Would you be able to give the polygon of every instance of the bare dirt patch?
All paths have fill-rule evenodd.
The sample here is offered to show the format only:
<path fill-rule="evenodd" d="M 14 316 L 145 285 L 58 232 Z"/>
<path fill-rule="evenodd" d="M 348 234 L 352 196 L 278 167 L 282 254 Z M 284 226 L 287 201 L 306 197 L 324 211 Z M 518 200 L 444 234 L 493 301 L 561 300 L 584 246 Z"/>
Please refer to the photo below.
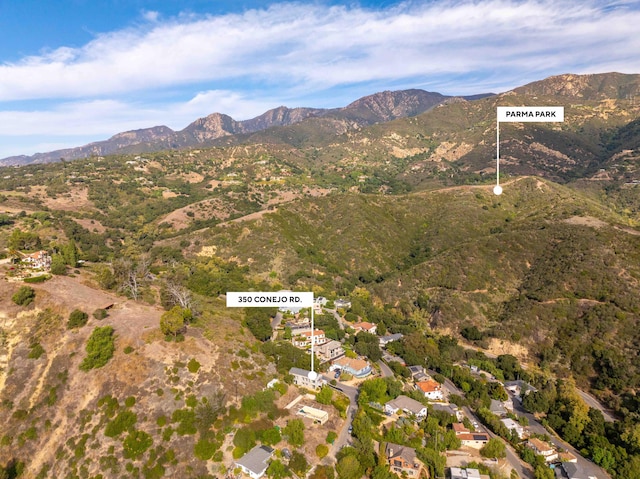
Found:
<path fill-rule="evenodd" d="M 56 198 L 52 198 L 41 192 L 41 196 L 45 205 L 54 210 L 73 211 L 85 211 L 94 209 L 94 205 L 88 198 L 88 188 L 72 188 L 69 193 L 60 194 Z"/>

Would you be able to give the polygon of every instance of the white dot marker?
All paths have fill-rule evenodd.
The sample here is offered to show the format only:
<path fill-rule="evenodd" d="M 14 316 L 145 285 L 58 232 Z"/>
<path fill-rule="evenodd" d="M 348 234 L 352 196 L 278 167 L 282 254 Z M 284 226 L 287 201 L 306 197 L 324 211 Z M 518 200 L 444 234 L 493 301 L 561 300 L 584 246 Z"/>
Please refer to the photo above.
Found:
<path fill-rule="evenodd" d="M 501 195 L 503 191 L 502 187 L 500 185 L 496 185 L 493 189 L 494 194 L 497 195 Z"/>
<path fill-rule="evenodd" d="M 309 380 L 313 382 L 314 381 L 318 378 L 318 373 L 314 371 L 310 371 L 308 374 L 308 376 Z"/>

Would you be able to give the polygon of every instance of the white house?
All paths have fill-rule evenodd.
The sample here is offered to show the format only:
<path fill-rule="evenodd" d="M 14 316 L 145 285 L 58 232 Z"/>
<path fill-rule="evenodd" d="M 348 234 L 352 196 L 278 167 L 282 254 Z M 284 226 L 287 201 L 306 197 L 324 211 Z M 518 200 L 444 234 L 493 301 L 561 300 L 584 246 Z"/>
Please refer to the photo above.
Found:
<path fill-rule="evenodd" d="M 301 348 L 310 347 L 312 340 L 314 345 L 324 344 L 327 340 L 325 336 L 325 332 L 322 330 L 315 329 L 312 336 L 311 331 L 305 331 L 298 333 L 292 338 L 292 342 L 294 346 Z"/>
<path fill-rule="evenodd" d="M 293 377 L 294 383 L 298 386 L 311 389 L 318 389 L 326 384 L 326 380 L 322 378 L 319 374 L 314 381 L 309 378 L 310 371 L 298 368 L 293 367 L 288 371 Z"/>
<path fill-rule="evenodd" d="M 427 407 L 418 401 L 403 395 L 401 395 L 396 398 L 386 403 L 384 407 L 385 412 L 391 414 L 396 414 L 401 411 L 414 416 L 419 419 L 424 419 L 427 415 Z"/>
<path fill-rule="evenodd" d="M 416 389 L 422 393 L 426 398 L 430 400 L 439 401 L 444 399 L 444 395 L 440 384 L 434 380 L 430 379 L 425 381 L 420 381 L 415 384 Z"/>
<path fill-rule="evenodd" d="M 508 430 L 515 430 L 516 434 L 517 434 L 518 438 L 522 439 L 523 438 L 525 434 L 525 430 L 524 429 L 520 424 L 509 418 L 503 418 L 505 419 L 501 419 L 501 421 L 505 426 Z"/>
<path fill-rule="evenodd" d="M 241 468 L 244 473 L 248 475 L 253 479 L 260 479 L 265 473 L 268 467 L 268 464 L 274 452 L 272 448 L 265 446 L 256 446 L 241 458 L 235 462 L 236 466 Z"/>
<path fill-rule="evenodd" d="M 540 440 L 536 438 L 530 438 L 527 442 L 526 446 L 535 451 L 533 452 L 544 457 L 546 462 L 551 462 L 555 461 L 559 457 L 557 452 L 553 446 L 546 442 Z"/>

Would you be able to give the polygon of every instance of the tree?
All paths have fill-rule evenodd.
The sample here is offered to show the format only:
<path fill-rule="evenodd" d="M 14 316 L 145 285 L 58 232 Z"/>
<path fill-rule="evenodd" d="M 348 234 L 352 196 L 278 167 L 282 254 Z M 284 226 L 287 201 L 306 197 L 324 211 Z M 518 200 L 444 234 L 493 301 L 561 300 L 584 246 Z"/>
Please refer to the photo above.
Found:
<path fill-rule="evenodd" d="M 353 455 L 348 455 L 341 458 L 338 462 L 336 466 L 336 471 L 340 479 L 358 479 L 362 476 L 363 472 L 361 465 L 357 458 Z"/>
<path fill-rule="evenodd" d="M 486 445 L 482 448 L 480 450 L 481 455 L 488 458 L 502 458 L 506 457 L 506 447 L 503 441 L 497 438 L 491 438 Z"/>
<path fill-rule="evenodd" d="M 41 240 L 39 236 L 35 233 L 29 232 L 24 232 L 19 229 L 14 229 L 12 233 L 8 239 L 8 248 L 15 250 L 36 250 L 41 248 Z"/>
<path fill-rule="evenodd" d="M 328 454 L 329 450 L 328 446 L 325 444 L 319 444 L 316 448 L 316 455 L 321 459 L 325 457 Z"/>
<path fill-rule="evenodd" d="M 304 455 L 297 451 L 293 451 L 289 464 L 290 469 L 298 475 L 302 476 L 306 471 L 308 467 L 308 463 Z"/>
<path fill-rule="evenodd" d="M 305 443 L 304 434 L 304 424 L 302 420 L 298 419 L 294 419 L 288 421 L 287 425 L 283 429 L 283 434 L 287 439 L 288 443 L 294 446 L 301 446 Z"/>
<path fill-rule="evenodd" d="M 63 257 L 59 254 L 53 254 L 51 262 L 51 267 L 50 269 L 52 274 L 57 275 L 64 275 L 66 272 L 66 265 Z"/>
<path fill-rule="evenodd" d="M 184 309 L 194 310 L 194 301 L 192 292 L 187 288 L 172 280 L 167 280 L 164 285 L 164 290 L 168 296 L 167 301 L 171 306 L 177 305 Z"/>
<path fill-rule="evenodd" d="M 555 475 L 553 470 L 546 466 L 543 466 L 539 465 L 535 468 L 534 477 L 536 479 L 555 479 Z"/>
<path fill-rule="evenodd" d="M 30 304 L 35 298 L 36 294 L 34 289 L 28 286 L 21 286 L 18 290 L 12 297 L 12 301 L 16 304 L 22 306 L 26 306 Z"/>
<path fill-rule="evenodd" d="M 183 309 L 179 306 L 174 306 L 172 309 L 162 314 L 160 321 L 160 328 L 163 334 L 168 335 L 173 335 L 175 338 L 184 327 L 184 314 Z"/>
<path fill-rule="evenodd" d="M 268 468 L 266 472 L 268 477 L 275 479 L 282 479 L 285 477 L 289 477 L 290 475 L 287 470 L 284 464 L 278 459 L 271 461 Z"/>
<path fill-rule="evenodd" d="M 323 385 L 319 392 L 316 395 L 316 400 L 318 403 L 327 405 L 331 404 L 331 402 L 333 394 L 333 389 L 326 385 Z"/>

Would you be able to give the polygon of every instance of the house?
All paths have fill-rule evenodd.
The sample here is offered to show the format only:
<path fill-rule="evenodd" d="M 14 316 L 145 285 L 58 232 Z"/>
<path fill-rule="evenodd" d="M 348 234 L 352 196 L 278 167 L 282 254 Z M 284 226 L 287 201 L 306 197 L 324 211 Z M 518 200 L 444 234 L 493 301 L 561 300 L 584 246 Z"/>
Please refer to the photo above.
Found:
<path fill-rule="evenodd" d="M 310 322 L 309 318 L 299 318 L 299 319 L 288 321 L 284 324 L 286 328 L 290 328 L 293 335 L 299 334 L 304 331 L 310 331 Z"/>
<path fill-rule="evenodd" d="M 470 447 L 476 449 L 480 449 L 485 446 L 488 442 L 490 438 L 486 433 L 469 432 L 469 433 L 458 434 L 457 436 L 460 440 L 462 446 Z"/>
<path fill-rule="evenodd" d="M 430 379 L 425 381 L 420 381 L 415 384 L 416 389 L 422 392 L 427 399 L 436 401 L 445 399 L 442 390 L 441 385 L 434 380 Z"/>
<path fill-rule="evenodd" d="M 533 450 L 535 453 L 544 457 L 546 462 L 550 462 L 554 461 L 558 458 L 558 454 L 553 446 L 546 442 L 540 440 L 536 438 L 530 438 L 527 442 L 526 446 Z"/>
<path fill-rule="evenodd" d="M 506 381 L 504 384 L 505 389 L 510 392 L 516 397 L 521 399 L 523 396 L 528 394 L 533 391 L 534 392 L 538 390 L 526 382 L 522 380 L 517 380 L 515 381 Z"/>
<path fill-rule="evenodd" d="M 509 431 L 515 430 L 516 435 L 521 439 L 523 438 L 525 434 L 525 430 L 524 429 L 520 424 L 509 418 L 503 418 L 505 419 L 501 419 L 501 421 Z"/>
<path fill-rule="evenodd" d="M 494 399 L 491 399 L 490 409 L 491 413 L 495 414 L 495 415 L 500 417 L 504 417 L 507 415 L 507 411 L 505 407 L 501 401 L 498 401 Z"/>
<path fill-rule="evenodd" d="M 419 365 L 415 365 L 413 366 L 409 366 L 408 368 L 410 371 L 412 375 L 413 380 L 417 382 L 424 381 L 431 379 L 431 378 L 426 372 L 424 367 Z"/>
<path fill-rule="evenodd" d="M 566 462 L 577 463 L 577 457 L 571 453 L 567 451 L 565 452 L 561 452 L 558 454 L 558 458 L 560 462 Z"/>
<path fill-rule="evenodd" d="M 475 449 L 479 449 L 483 447 L 489 440 L 488 434 L 484 433 L 471 432 L 461 423 L 453 423 L 452 427 L 456 435 L 460 440 L 462 446 L 466 446 L 471 447 Z"/>
<path fill-rule="evenodd" d="M 259 479 L 264 475 L 268 467 L 268 463 L 274 452 L 272 448 L 265 446 L 256 446 L 252 449 L 241 458 L 235 462 L 236 466 L 242 469 L 242 471 L 253 479 Z"/>
<path fill-rule="evenodd" d="M 314 423 L 322 425 L 327 422 L 329 418 L 329 414 L 325 411 L 320 409 L 314 408 L 307 406 L 302 406 L 297 412 L 297 414 L 310 419 L 313 420 Z"/>
<path fill-rule="evenodd" d="M 481 477 L 480 473 L 478 469 L 468 468 L 467 469 L 455 467 L 450 468 L 451 479 L 480 479 Z"/>
<path fill-rule="evenodd" d="M 328 301 L 327 298 L 321 296 L 314 299 L 313 307 L 315 312 L 320 313 L 322 312 L 322 308 L 326 305 Z"/>
<path fill-rule="evenodd" d="M 396 398 L 386 403 L 384 407 L 385 412 L 391 414 L 397 414 L 400 410 L 407 414 L 411 414 L 415 416 L 419 419 L 424 419 L 427 415 L 427 407 L 418 401 L 403 395 L 401 395 Z"/>
<path fill-rule="evenodd" d="M 353 324 L 353 328 L 356 332 L 360 331 L 364 331 L 372 334 L 376 334 L 377 329 L 377 325 L 369 322 L 358 322 Z"/>
<path fill-rule="evenodd" d="M 350 309 L 352 305 L 350 301 L 341 299 L 337 299 L 334 301 L 334 305 L 336 309 L 346 309 L 344 310 Z"/>
<path fill-rule="evenodd" d="M 264 389 L 264 390 L 272 388 L 274 388 L 276 384 L 278 384 L 280 381 L 276 378 L 273 379 L 269 381 Z"/>
<path fill-rule="evenodd" d="M 27 263 L 31 268 L 38 269 L 49 270 L 51 266 L 51 257 L 47 251 L 42 250 L 34 253 L 28 254 L 23 254 L 23 262 Z"/>
<path fill-rule="evenodd" d="M 462 434 L 466 434 L 470 433 L 470 432 L 463 423 L 459 422 L 460 423 L 454 423 L 452 424 L 452 428 L 456 435 L 457 436 L 461 435 Z"/>
<path fill-rule="evenodd" d="M 298 368 L 293 367 L 289 370 L 289 374 L 293 376 L 293 382 L 298 386 L 306 388 L 314 389 L 318 389 L 326 384 L 326 380 L 319 375 L 313 380 L 309 378 L 310 371 Z"/>
<path fill-rule="evenodd" d="M 562 463 L 562 468 L 567 478 L 568 479 L 588 479 L 587 474 L 583 472 L 581 468 L 575 463 L 567 462 L 569 463 Z"/>
<path fill-rule="evenodd" d="M 315 348 L 315 352 L 321 360 L 325 362 L 333 360 L 340 357 L 344 355 L 344 350 L 341 343 L 335 340 L 331 340 L 319 345 Z"/>
<path fill-rule="evenodd" d="M 386 335 L 382 337 L 379 338 L 379 343 L 381 347 L 386 347 L 387 344 L 394 341 L 398 341 L 404 336 L 400 333 L 396 333 L 394 334 Z"/>
<path fill-rule="evenodd" d="M 365 377 L 371 374 L 372 369 L 368 362 L 360 359 L 355 359 L 343 357 L 333 362 L 334 367 L 338 367 L 344 372 L 351 374 L 355 377 L 360 378 Z"/>
<path fill-rule="evenodd" d="M 385 450 L 385 455 L 391 471 L 399 475 L 405 475 L 409 477 L 419 477 L 422 467 L 422 463 L 417 459 L 415 449 L 412 448 L 391 443 L 387 443 Z"/>
<path fill-rule="evenodd" d="M 311 342 L 312 340 L 314 345 L 324 344 L 327 340 L 327 339 L 323 330 L 315 329 L 312 336 L 312 331 L 305 331 L 297 333 L 297 335 L 292 338 L 292 342 L 294 346 L 301 348 L 305 348 L 311 346 Z"/>
<path fill-rule="evenodd" d="M 464 415 L 460 409 L 454 404 L 441 404 L 435 403 L 430 405 L 434 411 L 439 411 L 444 412 L 455 417 L 459 421 L 463 420 Z"/>

